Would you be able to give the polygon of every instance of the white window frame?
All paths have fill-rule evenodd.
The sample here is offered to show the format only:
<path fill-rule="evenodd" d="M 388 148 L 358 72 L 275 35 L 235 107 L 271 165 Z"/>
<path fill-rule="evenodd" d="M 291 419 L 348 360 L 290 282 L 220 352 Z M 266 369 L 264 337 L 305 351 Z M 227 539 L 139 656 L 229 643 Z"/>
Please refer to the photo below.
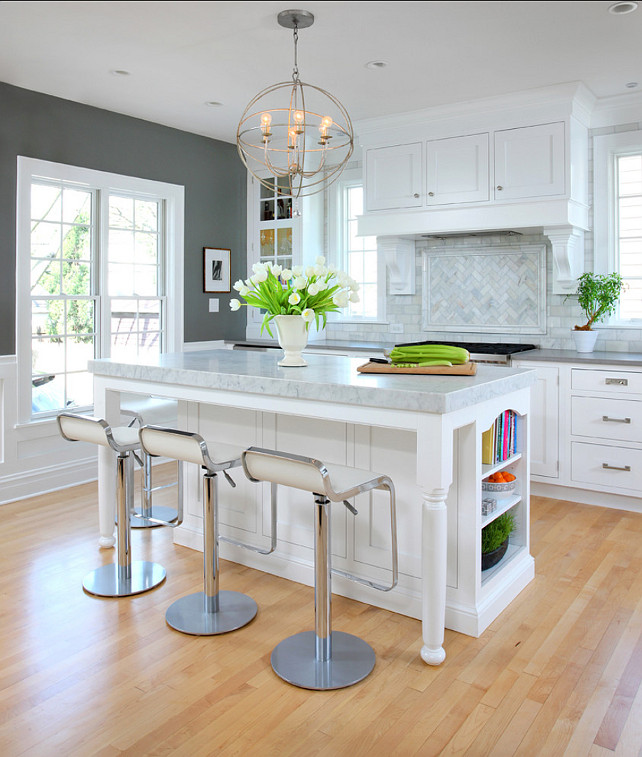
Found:
<path fill-rule="evenodd" d="M 184 315 L 183 303 L 184 249 L 184 186 L 177 185 L 18 156 L 17 161 L 17 198 L 16 333 L 18 384 L 18 426 L 53 420 L 45 417 L 32 418 L 31 403 L 31 385 L 32 375 L 30 270 L 31 240 L 31 183 L 40 179 L 57 180 L 86 189 L 97 190 L 101 199 L 97 202 L 98 230 L 96 243 L 100 249 L 106 249 L 107 224 L 99 221 L 107 218 L 108 193 L 132 194 L 161 200 L 165 208 L 162 214 L 165 262 L 164 297 L 166 301 L 166 322 L 164 352 L 182 351 L 184 343 L 183 337 Z M 96 339 L 101 355 L 107 356 L 109 348 L 108 328 L 103 329 L 104 306 L 96 314 Z M 98 252 L 97 260 L 103 282 L 106 262 Z"/>
<path fill-rule="evenodd" d="M 619 271 L 619 262 L 616 241 L 617 220 L 616 215 L 616 180 L 615 163 L 617 157 L 629 154 L 636 154 L 642 152 L 642 130 L 595 136 L 593 142 L 593 171 L 594 175 L 593 202 L 594 270 L 598 275 Z M 621 319 L 618 303 L 615 314 L 595 328 L 629 328 L 638 329 L 642 328 L 642 319 Z"/>
<path fill-rule="evenodd" d="M 329 189 L 329 207 L 328 230 L 329 243 L 328 247 L 334 254 L 328 254 L 328 260 L 333 263 L 341 270 L 347 271 L 348 264 L 345 245 L 345 222 L 347 210 L 345 200 L 345 190 L 352 187 L 359 186 L 364 187 L 364 182 L 361 170 L 357 167 L 345 168 L 340 178 Z M 328 320 L 334 323 L 350 323 L 387 324 L 385 291 L 386 287 L 386 269 L 384 257 L 377 249 L 377 315 L 373 317 L 351 316 L 342 311 L 328 315 Z M 364 208 L 365 206 L 365 187 L 364 189 Z"/>

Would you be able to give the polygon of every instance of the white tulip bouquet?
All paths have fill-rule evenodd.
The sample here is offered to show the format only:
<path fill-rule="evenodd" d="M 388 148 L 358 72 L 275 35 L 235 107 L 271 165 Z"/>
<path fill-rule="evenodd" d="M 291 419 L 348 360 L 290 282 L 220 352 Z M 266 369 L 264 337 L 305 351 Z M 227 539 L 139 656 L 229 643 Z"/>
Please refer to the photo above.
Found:
<path fill-rule="evenodd" d="M 327 314 L 348 306 L 349 302 L 359 302 L 358 290 L 359 286 L 347 273 L 339 271 L 332 265 L 326 266 L 324 256 L 318 256 L 314 266 L 295 266 L 290 270 L 271 263 L 257 263 L 253 265 L 253 275 L 245 281 L 239 279 L 233 287 L 246 302 L 235 299 L 230 299 L 230 307 L 234 312 L 244 306 L 254 306 L 266 311 L 261 327 L 261 334 L 265 328 L 271 337 L 270 321 L 278 315 L 300 315 L 306 323 L 306 329 L 313 320 L 318 330 L 326 326 Z"/>

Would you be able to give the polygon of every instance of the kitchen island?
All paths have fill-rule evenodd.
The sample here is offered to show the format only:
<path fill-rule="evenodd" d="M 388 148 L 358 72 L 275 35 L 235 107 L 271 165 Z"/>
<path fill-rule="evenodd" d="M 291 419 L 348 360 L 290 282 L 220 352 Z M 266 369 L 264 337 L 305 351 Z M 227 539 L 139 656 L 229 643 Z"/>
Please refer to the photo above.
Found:
<path fill-rule="evenodd" d="M 528 415 L 533 371 L 480 364 L 476 376 L 361 375 L 356 368 L 365 361 L 339 356 L 307 355 L 308 367 L 279 368 L 279 352 L 212 351 L 166 354 L 147 362 L 93 361 L 96 415 L 118 420 L 120 392 L 172 398 L 181 401 L 181 426 L 207 438 L 246 447 L 255 445 L 313 456 L 326 462 L 372 469 L 392 477 L 397 491 L 400 578 L 398 587 L 387 595 L 338 577 L 333 583 L 334 592 L 423 620 L 421 657 L 431 665 L 444 661 L 444 626 L 477 637 L 534 576 L 534 563 L 529 551 L 529 494 Z M 333 566 L 384 582 L 389 572 L 389 537 L 386 527 L 385 495 L 375 492 L 356 497 L 357 517 L 336 506 L 333 523 Z M 302 492 L 279 490 L 278 549 L 270 557 L 222 544 L 221 556 L 259 569 L 312 585 L 312 498 Z M 514 511 L 516 526 L 506 559 L 482 577 L 480 535 L 483 523 L 493 516 L 482 516 L 480 481 L 490 472 L 508 467 L 516 473 L 521 488 L 505 505 Z M 236 472 L 236 490 L 221 482 L 221 532 L 263 545 L 269 528 L 269 490 L 244 480 Z M 515 411 L 518 452 L 500 465 L 483 466 L 481 435 L 506 409 Z M 101 546 L 113 546 L 114 484 L 112 452 L 99 448 L 99 502 Z M 186 523 L 174 533 L 176 543 L 202 549 L 199 470 L 186 475 Z"/>

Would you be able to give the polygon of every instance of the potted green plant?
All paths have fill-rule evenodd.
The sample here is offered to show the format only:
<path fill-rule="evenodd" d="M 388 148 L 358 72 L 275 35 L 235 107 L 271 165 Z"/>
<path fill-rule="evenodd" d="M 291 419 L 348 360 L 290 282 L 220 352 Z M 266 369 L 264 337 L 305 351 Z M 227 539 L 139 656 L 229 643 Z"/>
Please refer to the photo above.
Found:
<path fill-rule="evenodd" d="M 482 562 L 481 567 L 482 571 L 489 569 L 498 563 L 504 556 L 508 547 L 509 537 L 515 528 L 514 515 L 510 511 L 502 514 L 482 529 L 481 540 Z"/>
<path fill-rule="evenodd" d="M 614 312 L 622 290 L 624 286 L 624 282 L 620 274 L 616 272 L 608 274 L 596 274 L 592 272 L 587 272 L 578 277 L 578 287 L 575 294 L 578 298 L 578 302 L 587 320 L 584 325 L 574 327 L 573 334 L 578 352 L 592 352 L 597 338 L 597 332 L 592 329 L 593 324 L 598 323 Z"/>

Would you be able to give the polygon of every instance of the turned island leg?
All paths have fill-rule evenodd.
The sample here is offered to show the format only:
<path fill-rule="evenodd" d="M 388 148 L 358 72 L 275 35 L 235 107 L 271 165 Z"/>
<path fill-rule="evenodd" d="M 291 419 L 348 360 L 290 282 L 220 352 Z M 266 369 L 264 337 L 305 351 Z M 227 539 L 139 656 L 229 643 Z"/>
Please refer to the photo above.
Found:
<path fill-rule="evenodd" d="M 454 435 L 452 427 L 444 415 L 430 414 L 423 417 L 417 436 L 417 482 L 423 491 L 422 514 L 422 630 L 423 644 L 420 657 L 428 664 L 437 666 L 445 660 L 446 654 L 443 647 L 445 620 L 447 570 L 447 511 L 446 500 L 453 476 L 453 455 Z"/>
<path fill-rule="evenodd" d="M 423 576 L 422 589 L 422 630 L 423 644 L 420 657 L 429 665 L 440 665 L 447 656 L 443 647 L 445 620 L 447 551 L 447 527 L 446 490 L 435 490 L 429 493 L 425 492 L 422 511 L 422 572 Z"/>

